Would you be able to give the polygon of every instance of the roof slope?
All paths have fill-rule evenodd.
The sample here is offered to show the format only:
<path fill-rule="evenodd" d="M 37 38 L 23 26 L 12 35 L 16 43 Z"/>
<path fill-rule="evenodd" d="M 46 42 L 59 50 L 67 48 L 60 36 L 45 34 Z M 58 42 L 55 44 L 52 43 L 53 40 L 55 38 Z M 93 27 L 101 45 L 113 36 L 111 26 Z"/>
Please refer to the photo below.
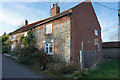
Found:
<path fill-rule="evenodd" d="M 29 29 L 34 28 L 34 26 L 41 23 L 46 21 L 60 16 L 70 12 L 71 10 L 72 9 L 67 9 L 69 10 L 66 10 L 54 16 L 52 16 L 48 18 L 35 22 L 22 27 L 9 34 L 10 35 L 15 34 L 21 32 L 22 32 Z"/>

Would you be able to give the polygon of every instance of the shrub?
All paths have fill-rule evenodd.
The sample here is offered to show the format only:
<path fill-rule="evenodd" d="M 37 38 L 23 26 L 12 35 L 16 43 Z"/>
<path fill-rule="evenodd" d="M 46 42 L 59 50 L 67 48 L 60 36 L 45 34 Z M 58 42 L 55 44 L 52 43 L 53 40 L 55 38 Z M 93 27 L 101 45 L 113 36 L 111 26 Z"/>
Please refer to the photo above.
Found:
<path fill-rule="evenodd" d="M 81 75 L 84 77 L 88 77 L 88 70 L 85 70 L 81 72 Z"/>
<path fill-rule="evenodd" d="M 70 76 L 73 78 L 77 77 L 78 78 L 82 78 L 81 71 L 76 71 Z"/>
<path fill-rule="evenodd" d="M 18 50 L 20 51 L 17 51 L 20 55 L 18 59 L 19 62 L 23 64 L 26 64 L 36 66 L 42 70 L 44 70 L 48 67 L 45 65 L 48 65 L 46 64 L 52 62 L 53 58 L 52 60 L 51 56 L 47 55 L 44 51 L 43 49 L 39 50 L 35 47 L 33 46 L 29 46 L 31 47 L 25 47 L 21 49 Z"/>
<path fill-rule="evenodd" d="M 61 62 L 57 62 L 59 63 L 49 64 L 48 65 L 48 70 L 52 72 L 63 74 L 70 74 L 79 69 L 80 69 L 79 65 L 74 63 L 69 63 Z"/>
<path fill-rule="evenodd" d="M 8 53 L 10 49 L 8 48 L 10 47 L 6 46 L 2 48 L 2 53 Z"/>
<path fill-rule="evenodd" d="M 31 59 L 29 57 L 25 56 L 24 57 L 20 57 L 18 58 L 19 62 L 23 64 L 30 65 L 31 63 Z"/>

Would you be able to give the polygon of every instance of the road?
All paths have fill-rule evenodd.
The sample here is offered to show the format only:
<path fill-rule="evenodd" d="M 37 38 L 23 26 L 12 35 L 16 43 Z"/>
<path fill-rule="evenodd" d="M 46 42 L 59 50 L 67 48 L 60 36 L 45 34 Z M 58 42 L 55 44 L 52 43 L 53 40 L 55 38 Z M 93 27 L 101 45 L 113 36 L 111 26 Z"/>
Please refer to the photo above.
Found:
<path fill-rule="evenodd" d="M 5 78 L 51 78 L 47 75 L 39 72 L 34 71 L 27 67 L 21 64 L 18 64 L 15 60 L 4 55 L 2 55 L 2 77 Z"/>

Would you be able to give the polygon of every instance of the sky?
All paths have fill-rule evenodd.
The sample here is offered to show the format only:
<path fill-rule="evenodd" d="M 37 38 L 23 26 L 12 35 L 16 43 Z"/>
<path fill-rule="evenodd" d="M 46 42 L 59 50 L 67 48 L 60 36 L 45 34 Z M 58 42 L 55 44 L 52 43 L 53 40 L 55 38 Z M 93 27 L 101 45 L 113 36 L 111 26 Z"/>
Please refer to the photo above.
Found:
<path fill-rule="evenodd" d="M 27 23 L 32 23 L 48 17 L 50 17 L 50 3 L 48 2 L 3 2 L 1 3 L 0 4 L 0 37 L 5 31 L 8 35 L 8 33 L 13 31 L 16 30 L 16 29 L 24 24 L 24 20 L 26 19 L 30 22 Z M 109 31 L 105 31 L 112 28 L 118 26 L 118 11 L 117 11 L 110 9 L 107 8 L 97 4 L 98 3 L 92 2 L 93 7 L 95 11 L 97 17 L 101 27 L 102 40 L 103 42 L 112 41 L 116 41 L 113 39 L 111 39 L 111 36 L 115 36 L 113 35 L 118 32 L 118 29 L 116 28 Z M 61 2 L 60 4 L 59 2 L 60 10 L 61 12 L 70 8 L 80 3 L 81 2 Z M 118 2 L 97 2 L 99 3 L 106 6 L 113 8 L 117 10 L 118 8 Z M 53 3 L 52 1 L 51 6 Z"/>

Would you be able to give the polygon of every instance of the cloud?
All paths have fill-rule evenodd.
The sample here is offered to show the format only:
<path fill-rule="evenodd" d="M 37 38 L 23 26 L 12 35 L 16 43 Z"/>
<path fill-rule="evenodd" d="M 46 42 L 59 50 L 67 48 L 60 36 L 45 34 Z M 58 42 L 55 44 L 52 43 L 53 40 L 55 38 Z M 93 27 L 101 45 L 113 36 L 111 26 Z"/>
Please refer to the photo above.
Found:
<path fill-rule="evenodd" d="M 22 19 L 22 16 L 18 14 L 9 12 L 2 9 L 0 9 L 0 22 L 3 22 L 7 24 L 16 25 L 21 23 L 24 19 L 23 17 Z"/>
<path fill-rule="evenodd" d="M 38 10 L 32 7 L 27 7 L 27 6 L 26 4 L 30 5 L 28 4 L 30 3 L 25 3 L 24 5 L 21 3 L 5 3 L 4 2 L 4 6 L 2 4 L 2 7 L 0 4 L 0 35 L 2 35 L 4 31 L 5 32 L 11 32 L 16 29 L 17 29 L 19 25 L 23 24 L 25 19 L 28 19 L 29 23 L 34 22 L 41 19 L 46 18 L 48 15 L 45 10 Z M 7 5 L 9 6 L 5 6 L 5 5 Z M 31 2 L 30 4 L 32 4 Z"/>

